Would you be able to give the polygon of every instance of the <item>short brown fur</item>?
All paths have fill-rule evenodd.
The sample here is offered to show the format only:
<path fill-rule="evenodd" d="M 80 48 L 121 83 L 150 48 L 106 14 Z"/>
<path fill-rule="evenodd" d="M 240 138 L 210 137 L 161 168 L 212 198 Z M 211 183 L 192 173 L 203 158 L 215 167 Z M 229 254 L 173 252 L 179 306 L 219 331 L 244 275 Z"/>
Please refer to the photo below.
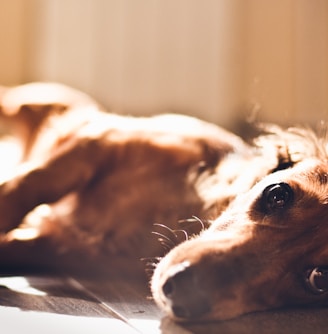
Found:
<path fill-rule="evenodd" d="M 285 131 L 275 127 L 269 127 L 271 133 L 258 138 L 253 145 L 248 145 L 240 138 L 214 125 L 189 117 L 178 115 L 161 115 L 148 118 L 125 117 L 104 112 L 103 108 L 86 95 L 61 85 L 36 83 L 12 88 L 2 88 L 1 117 L 5 129 L 9 128 L 14 138 L 19 138 L 22 152 L 20 161 L 6 172 L 6 178 L 0 186 L 0 264 L 2 268 L 41 267 L 73 268 L 80 271 L 87 271 L 89 267 L 111 266 L 115 259 L 124 264 L 129 259 L 138 263 L 140 258 L 162 256 L 162 247 L 169 251 L 156 267 L 151 283 L 154 299 L 169 315 L 179 320 L 193 320 L 226 319 L 248 312 L 292 305 L 324 304 L 328 298 L 325 293 L 316 294 L 309 290 L 309 271 L 328 265 L 327 229 L 328 209 L 327 175 L 328 171 L 325 141 L 307 130 L 295 129 Z M 153 229 L 161 242 L 149 236 Z"/>

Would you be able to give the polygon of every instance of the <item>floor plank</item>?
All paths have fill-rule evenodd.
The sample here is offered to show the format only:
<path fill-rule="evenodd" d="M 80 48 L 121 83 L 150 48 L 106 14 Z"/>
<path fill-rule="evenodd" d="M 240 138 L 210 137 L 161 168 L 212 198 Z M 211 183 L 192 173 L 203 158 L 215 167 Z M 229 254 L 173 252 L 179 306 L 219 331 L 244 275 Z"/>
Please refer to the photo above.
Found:
<path fill-rule="evenodd" d="M 251 314 L 229 321 L 193 324 L 178 324 L 165 317 L 149 297 L 150 293 L 145 282 L 130 276 L 112 278 L 108 277 L 86 278 L 56 275 L 24 275 L 20 276 L 0 276 L 0 334 L 76 333 L 81 334 L 87 333 L 98 334 L 106 333 L 114 334 L 118 333 L 129 334 L 141 333 L 146 334 L 199 334 L 224 333 L 229 334 L 242 333 L 259 333 L 278 334 L 282 333 L 315 334 L 323 334 L 327 332 L 328 322 L 328 308 L 307 310 L 303 309 L 266 312 Z"/>
<path fill-rule="evenodd" d="M 163 313 L 160 311 L 151 298 L 149 289 L 143 280 L 134 279 L 133 277 L 126 277 L 123 279 L 118 279 L 106 280 L 96 284 L 94 281 L 82 280 L 79 283 L 84 286 L 86 290 L 92 293 L 97 299 L 101 299 L 104 304 L 114 312 L 124 319 L 131 325 L 143 333 L 161 333 L 160 327 L 161 323 L 160 319 L 163 317 Z"/>
<path fill-rule="evenodd" d="M 75 333 L 92 333 L 95 329 L 97 333 L 108 333 L 108 330 L 120 333 L 137 333 L 139 332 L 135 329 L 117 314 L 92 295 L 82 289 L 70 278 L 64 277 L 34 276 L 9 276 L 0 278 L 0 320 L 1 333 L 22 333 L 23 328 L 25 333 L 61 333 L 66 332 Z"/>

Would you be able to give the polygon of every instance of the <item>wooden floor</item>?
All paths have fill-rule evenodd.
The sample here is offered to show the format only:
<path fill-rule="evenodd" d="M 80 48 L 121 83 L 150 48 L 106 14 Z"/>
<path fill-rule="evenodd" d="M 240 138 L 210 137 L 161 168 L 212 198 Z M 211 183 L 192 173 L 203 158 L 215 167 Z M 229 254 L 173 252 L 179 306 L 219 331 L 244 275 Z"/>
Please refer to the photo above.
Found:
<path fill-rule="evenodd" d="M 178 325 L 164 317 L 149 297 L 149 292 L 146 284 L 132 277 L 97 279 L 76 278 L 71 276 L 59 275 L 1 275 L 0 280 L 0 333 L 4 334 L 69 333 L 113 334 L 118 333 L 147 333 L 151 334 L 162 333 L 182 334 L 193 333 L 307 333 L 327 333 L 328 327 L 328 309 L 304 310 L 290 310 L 260 313 L 245 316 L 235 320 L 208 324 Z"/>

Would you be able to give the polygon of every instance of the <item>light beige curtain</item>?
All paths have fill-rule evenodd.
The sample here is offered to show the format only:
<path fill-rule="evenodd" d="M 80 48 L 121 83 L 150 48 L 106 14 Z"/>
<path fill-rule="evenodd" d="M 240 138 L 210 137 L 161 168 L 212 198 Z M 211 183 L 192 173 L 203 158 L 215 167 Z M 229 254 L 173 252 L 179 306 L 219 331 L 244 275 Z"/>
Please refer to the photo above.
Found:
<path fill-rule="evenodd" d="M 88 92 L 114 111 L 140 114 L 168 111 L 184 112 L 231 127 L 238 121 L 252 118 L 282 123 L 314 123 L 327 118 L 328 106 L 328 0 L 320 0 L 117 0 L 0 0 L 0 41 L 2 48 L 0 59 L 0 79 L 3 84 L 13 84 L 33 80 L 53 80 L 72 85 Z"/>

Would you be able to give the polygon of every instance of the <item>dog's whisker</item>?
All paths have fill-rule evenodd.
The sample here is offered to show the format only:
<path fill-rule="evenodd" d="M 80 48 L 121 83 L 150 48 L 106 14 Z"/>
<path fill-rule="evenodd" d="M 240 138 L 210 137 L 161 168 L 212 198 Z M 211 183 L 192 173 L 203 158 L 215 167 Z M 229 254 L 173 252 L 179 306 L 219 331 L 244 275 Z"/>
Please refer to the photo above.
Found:
<path fill-rule="evenodd" d="M 200 224 L 201 228 L 201 231 L 207 229 L 210 225 L 211 224 L 210 221 L 202 219 L 196 216 L 192 216 L 191 218 L 183 219 L 184 220 L 179 220 L 178 223 L 182 225 L 192 225 L 196 223 Z"/>
<path fill-rule="evenodd" d="M 205 225 L 203 221 L 198 217 L 193 215 L 192 218 L 194 218 L 195 221 L 199 222 L 202 228 L 203 231 L 205 229 Z"/>
<path fill-rule="evenodd" d="M 162 224 L 154 224 L 155 227 L 158 227 L 162 229 L 163 231 L 168 232 L 169 236 L 172 237 L 173 237 L 173 239 L 177 239 L 177 237 L 174 231 L 175 230 L 173 230 L 167 226 Z M 170 240 L 173 241 L 171 238 Z"/>
<path fill-rule="evenodd" d="M 159 232 L 153 231 L 152 230 L 152 234 L 158 236 L 156 237 L 160 237 L 157 239 L 161 242 L 165 242 L 164 241 L 168 244 L 172 245 L 172 247 L 176 246 L 177 243 L 165 235 Z"/>
<path fill-rule="evenodd" d="M 163 239 L 159 239 L 159 242 L 163 245 L 161 246 L 167 247 L 165 248 L 169 250 L 172 249 L 175 245 L 172 247 L 172 244 L 168 243 L 167 240 Z"/>
<path fill-rule="evenodd" d="M 167 253 L 173 248 L 165 244 L 161 243 L 161 245 L 165 253 Z"/>
<path fill-rule="evenodd" d="M 170 251 L 170 250 L 176 246 L 171 242 L 170 242 L 165 239 L 159 237 L 158 239 L 157 239 L 160 244 L 165 252 L 166 253 Z"/>
<path fill-rule="evenodd" d="M 178 234 L 182 234 L 182 237 L 185 239 L 181 241 L 185 241 L 189 240 L 190 236 L 187 232 L 188 231 L 182 230 L 174 230 L 174 232 L 178 238 Z"/>

